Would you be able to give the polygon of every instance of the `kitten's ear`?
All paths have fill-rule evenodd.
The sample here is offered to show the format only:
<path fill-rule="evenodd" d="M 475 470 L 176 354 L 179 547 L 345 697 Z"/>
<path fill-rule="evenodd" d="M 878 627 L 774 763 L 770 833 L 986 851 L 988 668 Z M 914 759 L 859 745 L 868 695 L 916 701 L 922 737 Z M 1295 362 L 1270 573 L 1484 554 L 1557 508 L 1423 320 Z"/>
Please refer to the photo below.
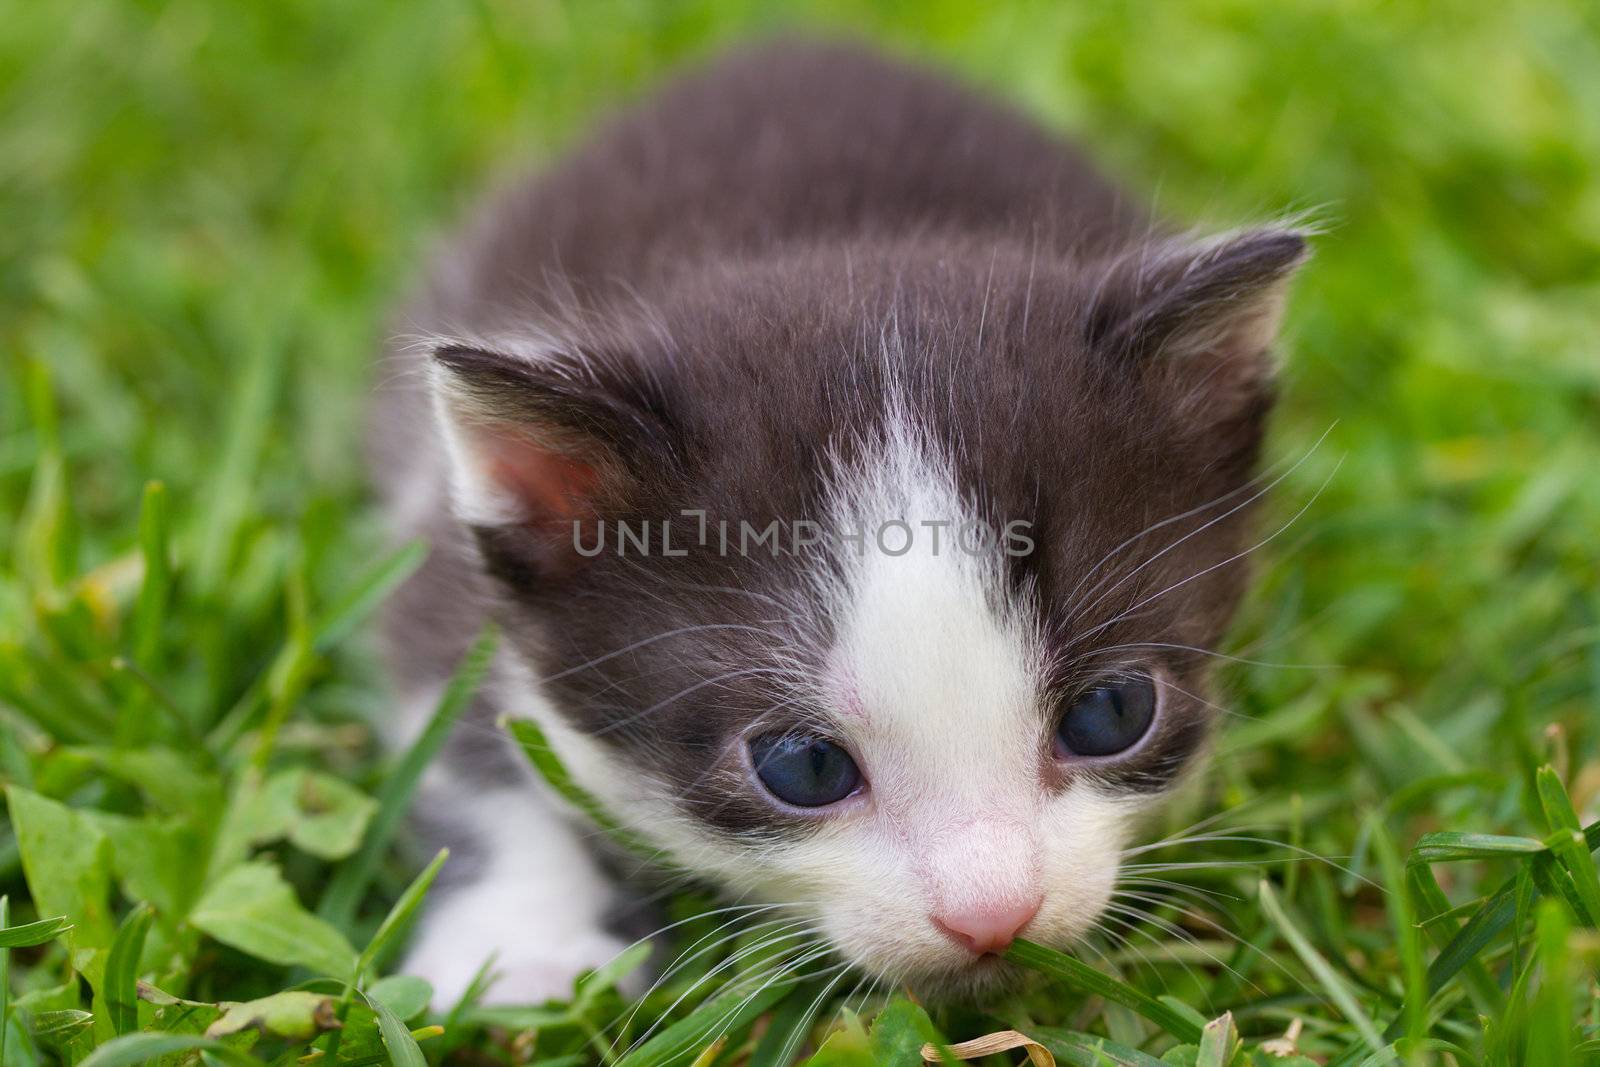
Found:
<path fill-rule="evenodd" d="M 460 344 L 443 344 L 433 351 L 434 399 L 451 466 L 452 502 L 459 519 L 473 527 L 522 528 L 536 534 L 570 538 L 571 522 L 625 508 L 640 479 L 644 457 L 664 458 L 665 426 L 646 393 L 601 363 L 560 354 L 523 357 Z"/>
<path fill-rule="evenodd" d="M 1291 277 L 1308 255 L 1305 235 L 1289 230 L 1261 228 L 1199 244 L 1172 244 L 1131 254 L 1114 265 L 1103 286 L 1090 328 L 1096 343 L 1108 350 L 1157 365 L 1176 377 L 1206 382 L 1211 393 L 1206 402 L 1225 406 L 1229 396 L 1243 401 L 1268 389 L 1273 374 L 1268 353 L 1280 327 Z"/>

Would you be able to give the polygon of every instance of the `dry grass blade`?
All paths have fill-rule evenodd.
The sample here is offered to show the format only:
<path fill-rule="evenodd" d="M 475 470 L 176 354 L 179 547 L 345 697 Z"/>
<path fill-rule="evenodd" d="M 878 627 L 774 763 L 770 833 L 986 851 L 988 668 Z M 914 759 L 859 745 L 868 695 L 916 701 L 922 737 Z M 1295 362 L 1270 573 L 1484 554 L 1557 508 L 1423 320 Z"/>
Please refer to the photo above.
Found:
<path fill-rule="evenodd" d="M 924 1060 L 930 1063 L 941 1063 L 947 1054 L 964 1061 L 975 1060 L 998 1053 L 1023 1048 L 1032 1067 L 1055 1067 L 1055 1057 L 1043 1045 L 1024 1034 L 1014 1030 L 1005 1030 L 992 1033 L 941 1049 L 936 1045 L 930 1043 L 923 1046 L 921 1053 Z"/>

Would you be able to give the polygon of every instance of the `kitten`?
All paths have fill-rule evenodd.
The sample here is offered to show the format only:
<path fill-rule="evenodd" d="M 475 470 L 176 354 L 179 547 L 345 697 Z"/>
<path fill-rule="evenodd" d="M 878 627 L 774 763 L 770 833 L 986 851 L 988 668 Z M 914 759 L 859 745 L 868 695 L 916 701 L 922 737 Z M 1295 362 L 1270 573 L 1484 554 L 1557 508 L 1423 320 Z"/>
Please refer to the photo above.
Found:
<path fill-rule="evenodd" d="M 572 774 L 625 826 L 735 900 L 779 903 L 854 966 L 934 993 L 977 994 L 1007 977 L 996 955 L 1017 936 L 1066 947 L 1096 924 L 1135 824 L 1203 750 L 1212 719 L 1204 668 L 1241 596 L 1254 469 L 1273 393 L 1270 349 L 1304 239 L 1270 228 L 1196 241 L 1171 234 L 1042 127 L 941 77 L 846 46 L 778 43 L 742 52 L 682 79 L 616 120 L 542 176 L 504 192 L 439 261 L 389 357 L 403 368 L 378 389 L 376 471 L 397 530 L 432 541 L 430 561 L 390 605 L 387 634 L 403 703 L 394 739 L 414 733 L 471 636 L 491 616 L 507 634 L 491 683 L 430 778 L 421 816 L 457 851 L 454 876 L 427 914 L 409 962 L 449 1002 L 493 952 L 502 976 L 490 999 L 527 1002 L 568 993 L 572 977 L 623 947 L 607 916 L 618 902 L 588 828 L 574 826 L 492 725 L 500 714 L 537 718 Z"/>

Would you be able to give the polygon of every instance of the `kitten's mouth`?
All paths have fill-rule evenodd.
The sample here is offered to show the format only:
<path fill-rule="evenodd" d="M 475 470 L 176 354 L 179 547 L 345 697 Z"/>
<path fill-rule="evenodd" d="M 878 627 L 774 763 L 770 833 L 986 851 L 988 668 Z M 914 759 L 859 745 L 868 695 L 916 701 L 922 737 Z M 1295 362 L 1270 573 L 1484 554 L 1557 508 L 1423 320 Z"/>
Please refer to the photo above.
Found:
<path fill-rule="evenodd" d="M 957 967 L 939 969 L 905 977 L 904 984 L 919 998 L 932 1002 L 945 1001 L 983 1002 L 1014 989 L 1026 980 L 1028 971 L 1000 955 L 989 953 L 974 957 Z"/>

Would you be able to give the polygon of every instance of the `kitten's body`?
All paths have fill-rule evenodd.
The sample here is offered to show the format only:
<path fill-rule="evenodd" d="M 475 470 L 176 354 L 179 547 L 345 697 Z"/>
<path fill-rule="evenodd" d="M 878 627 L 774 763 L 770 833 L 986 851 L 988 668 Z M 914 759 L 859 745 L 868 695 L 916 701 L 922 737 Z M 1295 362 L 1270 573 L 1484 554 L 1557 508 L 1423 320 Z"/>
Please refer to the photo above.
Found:
<path fill-rule="evenodd" d="M 1270 230 L 1196 248 L 1163 236 L 1070 148 L 1021 117 L 940 79 L 845 47 L 775 46 L 743 54 L 677 84 L 619 120 L 540 179 L 508 191 L 446 256 L 403 323 L 379 397 L 377 471 L 398 529 L 433 541 L 429 563 L 390 606 L 388 631 L 410 731 L 485 617 L 501 620 L 510 646 L 431 784 L 425 816 L 463 852 L 453 890 L 428 918 L 412 964 L 453 994 L 492 950 L 507 973 L 502 999 L 549 996 L 618 947 L 601 926 L 611 896 L 599 868 L 492 728 L 497 714 L 537 715 L 578 777 L 633 829 L 730 891 L 790 903 L 851 959 L 878 972 L 960 988 L 983 979 L 950 930 L 973 915 L 1026 914 L 1029 935 L 1062 942 L 1083 933 L 1102 908 L 1130 818 L 1179 774 L 1206 734 L 1202 662 L 1237 603 L 1247 487 L 1270 394 L 1264 353 L 1301 240 Z M 678 545 L 694 527 L 684 508 L 757 527 L 802 519 L 863 527 L 888 520 L 1026 522 L 1033 552 L 848 551 L 573 554 L 569 519 L 679 520 Z M 744 740 L 766 722 L 842 740 L 867 782 L 825 817 L 775 801 L 752 776 Z M 1109 760 L 1049 753 L 1063 702 L 1110 671 L 1158 678 L 1163 710 L 1146 738 Z"/>

